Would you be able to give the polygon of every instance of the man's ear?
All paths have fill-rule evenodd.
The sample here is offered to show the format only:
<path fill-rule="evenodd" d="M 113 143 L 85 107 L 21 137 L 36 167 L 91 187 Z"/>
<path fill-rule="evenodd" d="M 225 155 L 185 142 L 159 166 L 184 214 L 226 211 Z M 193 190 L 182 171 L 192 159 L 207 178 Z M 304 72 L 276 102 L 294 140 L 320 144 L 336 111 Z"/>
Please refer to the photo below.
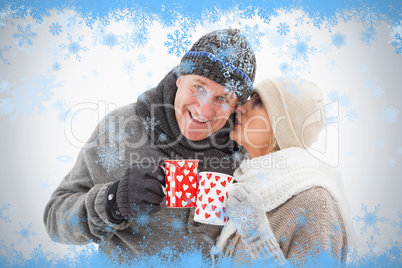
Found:
<path fill-rule="evenodd" d="M 181 82 L 182 76 L 180 76 L 176 81 L 176 85 L 178 88 Z"/>

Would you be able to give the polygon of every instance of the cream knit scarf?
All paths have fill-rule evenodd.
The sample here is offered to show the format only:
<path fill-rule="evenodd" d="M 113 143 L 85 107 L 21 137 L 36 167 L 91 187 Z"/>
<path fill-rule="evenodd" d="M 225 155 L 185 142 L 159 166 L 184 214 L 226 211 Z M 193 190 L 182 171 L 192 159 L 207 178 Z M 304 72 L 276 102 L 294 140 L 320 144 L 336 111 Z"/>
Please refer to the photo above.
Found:
<path fill-rule="evenodd" d="M 268 212 L 276 208 L 285 202 L 293 196 L 313 187 L 320 186 L 327 190 L 332 196 L 336 202 L 341 212 L 348 238 L 349 245 L 356 242 L 353 229 L 347 201 L 343 189 L 339 172 L 335 169 L 325 164 L 314 157 L 307 151 L 301 148 L 293 147 L 287 149 L 281 150 L 264 156 L 251 159 L 245 159 L 241 164 L 239 168 L 235 170 L 234 177 L 237 182 L 246 184 L 262 197 L 264 210 Z M 220 236 L 217 241 L 215 251 L 222 249 L 230 236 L 236 232 L 236 227 L 229 219 L 222 231 Z"/>

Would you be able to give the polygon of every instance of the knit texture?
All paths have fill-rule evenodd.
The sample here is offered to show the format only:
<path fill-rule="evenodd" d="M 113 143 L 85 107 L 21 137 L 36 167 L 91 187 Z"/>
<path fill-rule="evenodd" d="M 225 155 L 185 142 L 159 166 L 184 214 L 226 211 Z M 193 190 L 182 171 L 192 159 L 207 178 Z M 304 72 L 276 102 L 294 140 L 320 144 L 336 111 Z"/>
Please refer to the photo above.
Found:
<path fill-rule="evenodd" d="M 131 214 L 129 213 L 132 211 L 135 200 L 130 199 L 129 191 L 131 187 L 130 186 L 130 179 L 126 175 L 120 180 L 118 189 L 116 194 L 117 204 L 119 210 L 121 214 L 125 217 L 126 217 Z"/>
<path fill-rule="evenodd" d="M 234 173 L 235 178 L 238 183 L 244 183 L 256 192 L 263 200 L 262 204 L 266 212 L 270 211 L 274 209 L 285 202 L 294 195 L 296 195 L 303 191 L 316 186 L 321 186 L 330 192 L 339 207 L 346 225 L 347 232 L 351 235 L 352 241 L 355 242 L 354 233 L 351 219 L 349 206 L 340 180 L 340 173 L 335 169 L 321 162 L 305 150 L 297 147 L 287 148 L 264 156 L 246 160 L 243 161 L 238 169 Z M 234 226 L 229 219 L 222 233 L 217 246 L 220 247 L 220 243 L 225 240 L 236 231 Z"/>
<path fill-rule="evenodd" d="M 157 212 L 161 209 L 160 204 L 165 196 L 162 189 L 162 183 L 164 186 L 164 173 L 163 169 L 155 165 L 143 166 L 134 164 L 128 169 L 126 171 L 123 177 L 118 184 L 116 198 L 117 202 L 117 206 L 121 214 L 125 217 L 136 216 L 141 212 L 148 211 L 150 215 Z"/>
<path fill-rule="evenodd" d="M 345 199 L 341 182 L 341 176 L 338 171 L 317 159 L 304 149 L 296 147 L 285 149 L 263 156 L 244 160 L 234 174 L 235 178 L 238 183 L 245 183 L 263 198 L 263 206 L 265 211 L 270 211 L 287 201 L 291 197 L 307 189 L 317 186 L 323 187 L 332 194 L 332 196 L 342 204 L 342 200 Z"/>
<path fill-rule="evenodd" d="M 229 218 L 229 223 L 234 223 L 236 230 L 236 234 L 239 234 L 245 243 L 249 253 L 253 259 L 277 261 L 284 262 L 285 258 L 280 250 L 279 246 L 270 227 L 268 218 L 266 216 L 262 205 L 262 198 L 246 184 L 236 183 L 229 189 L 227 203 L 227 214 Z M 226 232 L 227 228 L 223 230 Z"/>
<path fill-rule="evenodd" d="M 148 244 L 144 253 L 154 254 L 163 249 L 169 242 L 169 247 L 182 251 L 186 250 L 188 241 L 195 247 L 200 249 L 204 256 L 209 256 L 210 244 L 214 243 L 221 230 L 221 226 L 215 226 L 194 222 L 195 208 L 172 209 L 167 208 L 165 198 L 161 204 L 161 211 L 149 216 L 149 223 L 145 226 L 135 218 L 130 221 L 126 220 L 118 224 L 111 223 L 105 208 L 106 192 L 108 187 L 124 176 L 126 170 L 134 163 L 158 163 L 166 159 L 173 159 L 167 148 L 160 148 L 150 137 L 149 125 L 137 113 L 137 103 L 132 103 L 110 112 L 98 125 L 94 130 L 85 147 L 81 150 L 76 162 L 68 174 L 67 173 L 53 193 L 44 211 L 44 220 L 46 229 L 50 237 L 61 243 L 77 244 L 98 243 L 100 251 L 107 255 L 123 258 L 124 255 L 132 258 L 144 251 L 140 243 L 145 240 Z M 219 150 L 209 145 L 194 156 L 198 159 L 213 155 L 218 151 L 217 156 L 223 158 L 231 156 L 231 152 L 223 149 Z M 228 161 L 226 166 L 204 161 L 203 169 L 233 175 L 234 168 Z M 173 148 L 175 154 L 174 158 L 187 158 L 191 147 L 182 139 L 177 141 L 182 147 Z M 165 132 L 174 138 L 175 129 L 168 129 L 173 123 L 168 123 L 166 119 L 162 125 Z M 152 96 L 163 96 L 163 86 L 159 86 L 146 93 Z M 180 235 L 172 235 L 172 225 L 177 223 L 178 218 L 182 227 Z M 103 157 L 109 152 L 116 156 L 113 162 L 107 162 Z M 165 102 L 173 105 L 174 90 L 169 93 L 170 102 Z M 76 224 L 70 224 L 72 218 L 77 219 Z M 163 115 L 155 115 L 159 118 Z M 167 100 L 163 99 L 160 103 Z"/>
<path fill-rule="evenodd" d="M 292 147 L 299 147 L 307 149 L 316 141 L 321 131 L 325 126 L 326 122 L 323 96 L 321 91 L 317 85 L 311 82 L 301 79 L 296 79 L 285 77 L 277 77 L 272 79 L 267 79 L 256 85 L 255 90 L 260 96 L 267 110 L 275 138 L 280 148 L 284 149 Z"/>
<path fill-rule="evenodd" d="M 287 207 L 287 203 L 295 196 L 297 196 L 309 189 L 320 187 L 325 188 L 325 195 L 321 196 L 313 196 L 311 200 L 307 199 L 303 200 L 304 204 L 296 203 L 301 206 L 291 208 L 291 211 L 296 217 L 300 215 L 312 220 L 312 225 L 321 227 L 315 227 L 316 230 L 320 230 L 325 229 L 320 243 L 324 241 L 332 239 L 329 229 L 334 226 L 341 226 L 345 231 L 342 235 L 346 237 L 347 234 L 354 238 L 354 233 L 348 206 L 340 181 L 340 174 L 334 169 L 321 162 L 309 154 L 306 150 L 295 147 L 285 149 L 260 157 L 244 160 L 234 174 L 237 183 L 245 184 L 252 189 L 257 194 L 262 197 L 262 205 L 264 209 L 268 213 L 275 210 L 281 206 Z M 232 235 L 236 233 L 237 228 L 233 221 L 229 219 L 218 240 L 216 246 L 218 249 L 222 249 Z M 298 219 L 282 221 L 279 225 L 286 226 L 293 223 L 297 225 Z M 321 234 L 313 233 L 313 237 L 304 243 L 313 242 L 321 238 Z M 293 241 L 294 233 L 290 236 L 285 236 Z M 307 216 L 311 211 L 314 217 L 308 218 Z M 303 226 L 310 232 L 312 228 L 308 226 Z M 251 250 L 258 250 L 255 247 L 248 245 Z M 271 226 L 273 229 L 273 224 L 270 217 L 268 217 Z M 341 244 L 347 245 L 346 238 Z M 311 239 L 317 239 L 312 242 Z"/>
<path fill-rule="evenodd" d="M 181 60 L 180 69 L 180 74 L 193 74 L 205 77 L 225 87 L 229 90 L 236 94 L 240 102 L 244 102 L 250 94 L 253 87 L 253 83 L 255 78 L 256 64 L 255 53 L 245 38 L 238 29 L 223 29 L 208 33 L 199 39 L 183 57 Z"/>
<path fill-rule="evenodd" d="M 221 254 L 215 256 L 215 262 L 224 259 L 232 259 L 236 265 L 249 264 L 255 259 L 267 261 L 267 264 L 272 264 L 273 258 L 276 262 L 275 265 L 280 265 L 288 262 L 292 262 L 297 265 L 303 264 L 311 257 L 321 253 L 328 252 L 340 262 L 346 261 L 347 236 L 343 223 L 342 217 L 335 202 L 329 192 L 321 187 L 313 187 L 294 196 L 282 205 L 266 214 L 269 219 L 271 228 L 275 236 L 276 244 L 271 240 L 270 241 L 258 240 L 253 244 L 248 244 L 243 240 L 239 234 L 235 233 L 228 238 L 222 248 Z M 300 219 L 306 219 L 305 224 Z"/>

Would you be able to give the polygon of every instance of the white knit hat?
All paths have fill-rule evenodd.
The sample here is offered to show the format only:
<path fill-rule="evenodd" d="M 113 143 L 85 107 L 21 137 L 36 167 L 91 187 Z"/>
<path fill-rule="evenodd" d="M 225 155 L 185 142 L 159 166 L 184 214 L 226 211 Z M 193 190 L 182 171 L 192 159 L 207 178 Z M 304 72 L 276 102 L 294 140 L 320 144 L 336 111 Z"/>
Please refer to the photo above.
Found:
<path fill-rule="evenodd" d="M 255 87 L 255 91 L 259 94 L 267 110 L 271 123 L 275 137 L 280 149 L 285 149 L 291 147 L 299 147 L 307 149 L 313 143 L 318 139 L 319 134 L 326 124 L 324 105 L 324 100 L 321 91 L 317 85 L 311 82 L 301 79 L 297 79 L 285 77 L 276 77 L 272 79 L 267 79 L 261 82 Z"/>

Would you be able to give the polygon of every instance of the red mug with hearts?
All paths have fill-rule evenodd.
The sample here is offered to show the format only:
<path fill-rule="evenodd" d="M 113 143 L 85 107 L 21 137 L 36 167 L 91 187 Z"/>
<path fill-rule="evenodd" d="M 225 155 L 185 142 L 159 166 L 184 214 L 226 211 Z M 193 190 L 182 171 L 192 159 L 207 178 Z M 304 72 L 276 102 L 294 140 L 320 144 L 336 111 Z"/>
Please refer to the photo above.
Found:
<path fill-rule="evenodd" d="M 198 180 L 198 164 L 199 160 L 165 160 L 166 192 L 166 206 L 174 208 L 181 208 L 196 207 L 196 196 Z"/>
<path fill-rule="evenodd" d="M 233 182 L 233 177 L 226 174 L 215 172 L 199 172 L 199 183 L 197 191 L 197 197 L 196 208 L 194 217 L 194 221 L 208 224 L 219 225 L 224 225 L 227 219 L 226 214 L 226 202 L 228 189 L 229 189 Z"/>

